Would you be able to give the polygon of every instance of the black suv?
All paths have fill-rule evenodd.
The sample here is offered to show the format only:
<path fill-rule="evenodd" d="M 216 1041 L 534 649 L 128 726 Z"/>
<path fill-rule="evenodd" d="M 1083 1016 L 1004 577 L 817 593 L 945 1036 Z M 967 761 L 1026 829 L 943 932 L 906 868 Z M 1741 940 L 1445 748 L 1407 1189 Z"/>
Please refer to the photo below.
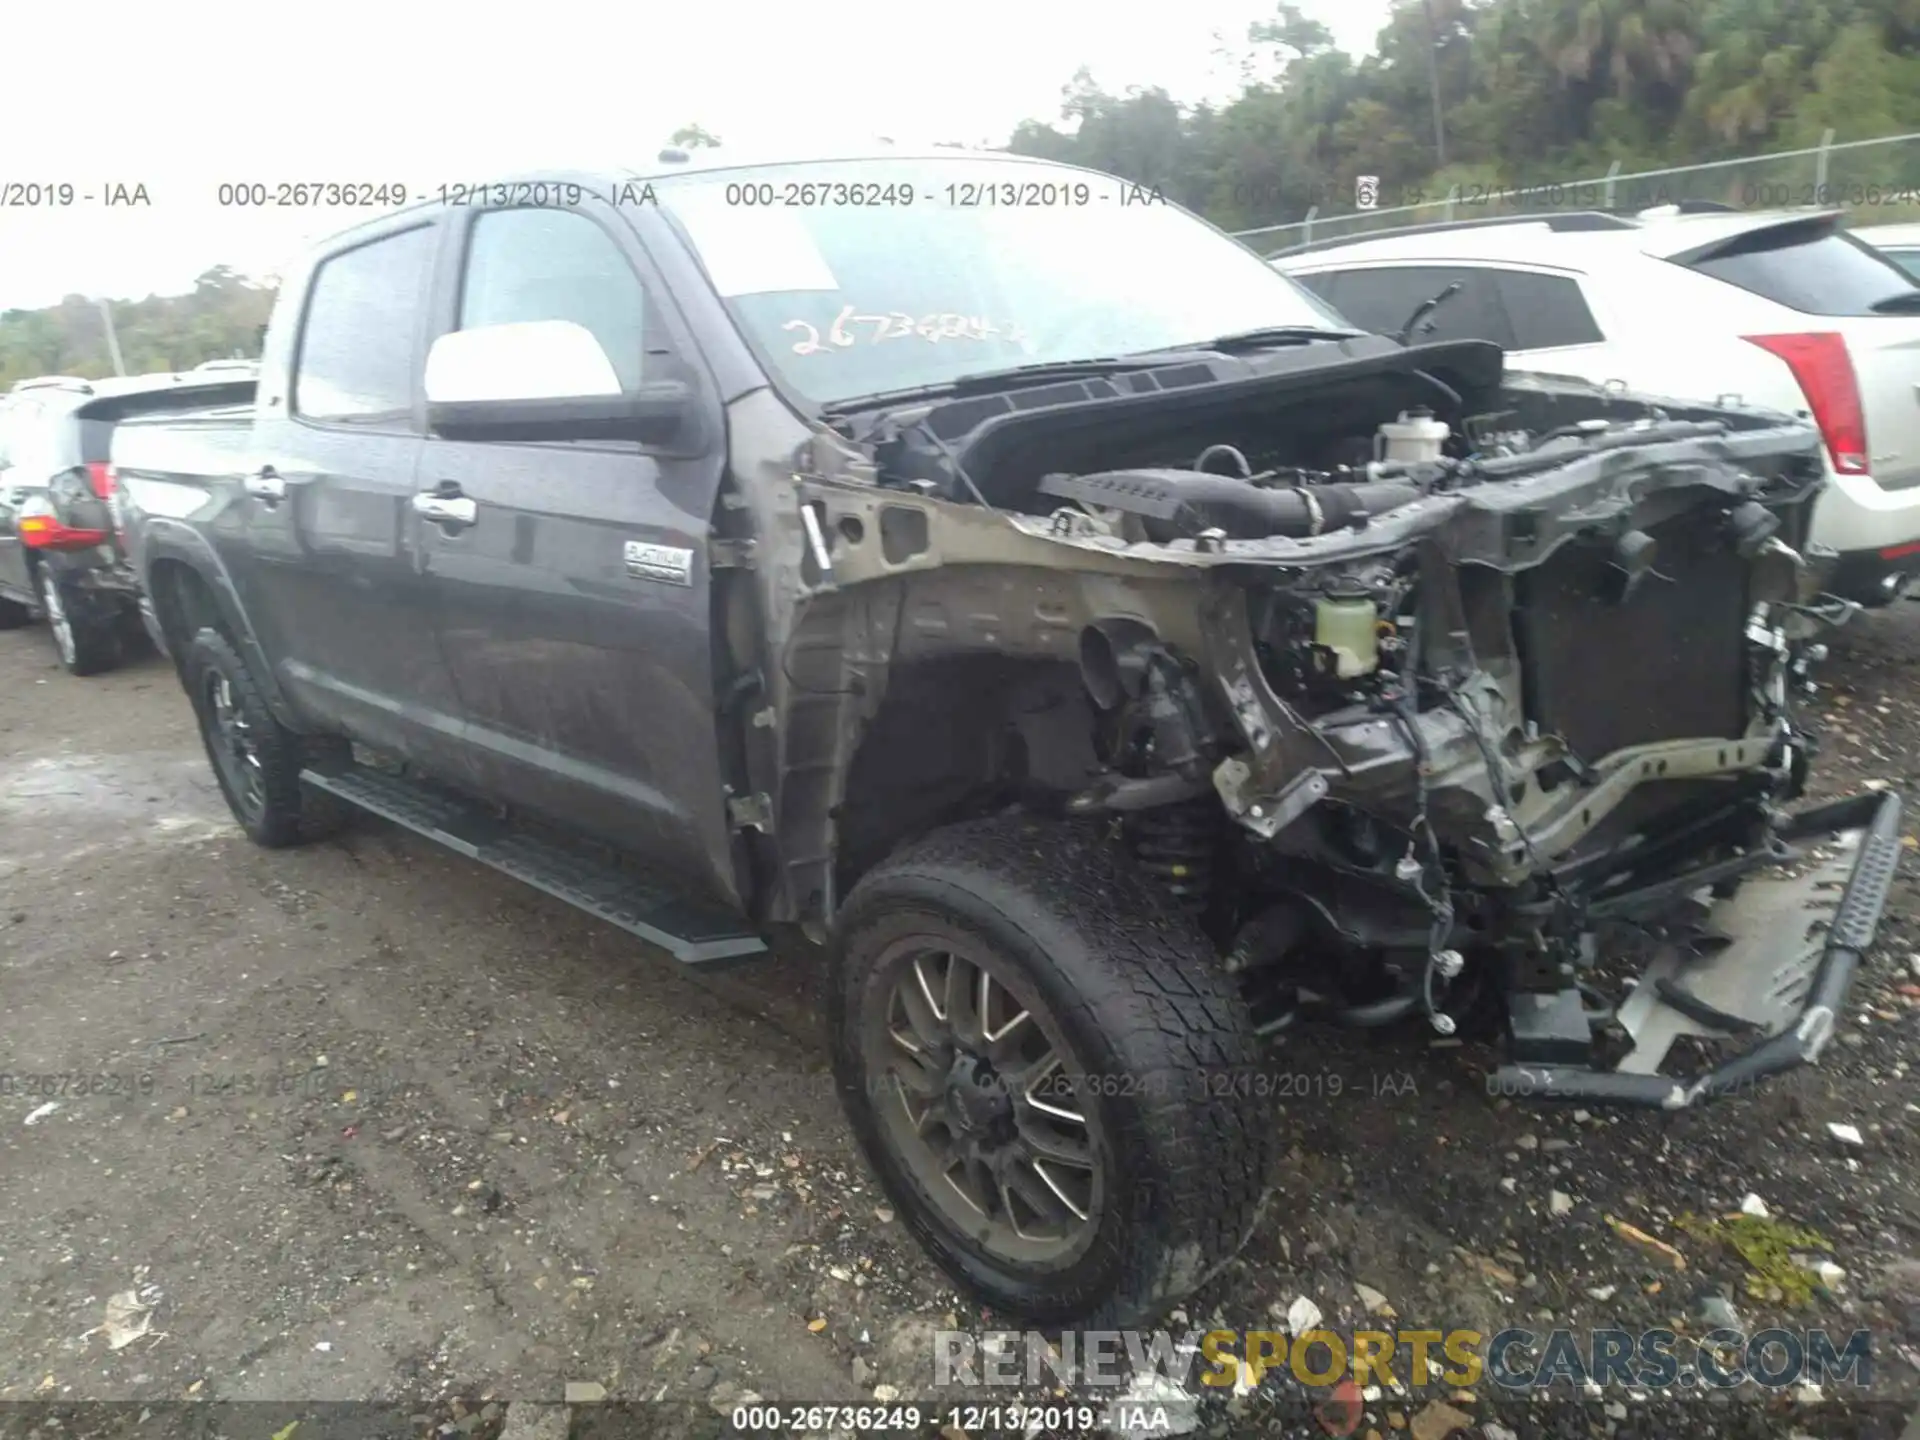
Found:
<path fill-rule="evenodd" d="M 116 425 L 131 416 L 206 405 L 221 397 L 244 399 L 252 393 L 252 379 L 217 373 L 161 374 L 93 381 L 61 376 L 21 383 L 0 402 L 0 629 L 26 625 L 36 610 L 47 619 L 62 663 L 73 675 L 91 675 L 111 668 L 120 658 L 124 641 L 141 639 L 137 586 L 119 548 L 114 519 L 116 481 L 109 450 Z"/>

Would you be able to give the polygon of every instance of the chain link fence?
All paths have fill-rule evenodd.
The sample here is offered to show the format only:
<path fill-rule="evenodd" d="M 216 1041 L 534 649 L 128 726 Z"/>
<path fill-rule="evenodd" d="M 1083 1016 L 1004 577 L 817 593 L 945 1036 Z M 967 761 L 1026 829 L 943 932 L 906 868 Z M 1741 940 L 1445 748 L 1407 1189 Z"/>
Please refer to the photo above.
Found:
<path fill-rule="evenodd" d="M 1825 143 L 1814 148 L 1622 175 L 1617 164 L 1607 174 L 1580 180 L 1498 189 L 1491 186 L 1454 186 L 1444 195 L 1392 207 L 1323 214 L 1317 207 L 1301 222 L 1238 232 L 1238 239 L 1267 254 L 1307 243 L 1436 222 L 1578 210 L 1629 212 L 1683 202 L 1707 202 L 1742 209 L 1772 209 L 1811 206 L 1846 209 L 1854 225 L 1920 220 L 1920 133 L 1833 144 L 1830 131 Z"/>

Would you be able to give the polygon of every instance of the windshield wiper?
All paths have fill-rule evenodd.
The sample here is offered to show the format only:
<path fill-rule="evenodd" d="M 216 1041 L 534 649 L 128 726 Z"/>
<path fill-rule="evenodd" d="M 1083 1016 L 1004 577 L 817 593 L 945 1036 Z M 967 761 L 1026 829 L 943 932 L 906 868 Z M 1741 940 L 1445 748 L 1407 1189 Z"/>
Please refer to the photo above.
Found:
<path fill-rule="evenodd" d="M 1028 379 L 1063 379 L 1093 377 L 1157 367 L 1166 362 L 1165 353 L 1145 354 L 1030 363 L 960 375 L 951 383 L 956 393 Z"/>
<path fill-rule="evenodd" d="M 941 399 L 983 392 L 1023 382 L 1095 377 L 1152 368 L 1167 363 L 1165 355 L 1132 357 L 1101 357 L 1064 361 L 1039 362 L 964 374 L 949 381 L 840 398 L 823 406 L 823 414 L 833 415 L 918 401 Z"/>
<path fill-rule="evenodd" d="M 1920 312 L 1920 288 L 1916 290 L 1890 296 L 1875 302 L 1869 307 L 1872 312 L 1879 314 L 1900 314 Z"/>
<path fill-rule="evenodd" d="M 1361 338 L 1366 332 L 1301 325 L 1264 327 L 1231 333 L 1178 347 L 1185 350 L 1225 352 L 1269 346 L 1308 343 L 1317 341 Z"/>
<path fill-rule="evenodd" d="M 1401 329 L 1393 337 L 1403 345 L 1409 344 L 1416 333 L 1421 334 L 1431 333 L 1434 327 L 1431 323 L 1427 323 L 1428 317 L 1465 288 L 1465 282 L 1457 280 L 1448 285 L 1436 295 L 1420 303 L 1411 314 Z"/>
<path fill-rule="evenodd" d="M 1030 363 L 964 374 L 951 381 L 838 399 L 823 407 L 823 413 L 835 414 L 921 400 L 945 398 L 988 391 L 1025 382 L 1092 378 L 1162 367 L 1188 356 L 1203 361 L 1208 353 L 1224 353 L 1233 349 L 1362 337 L 1366 332 L 1307 326 L 1262 328 L 1212 339 L 1122 355 Z"/>

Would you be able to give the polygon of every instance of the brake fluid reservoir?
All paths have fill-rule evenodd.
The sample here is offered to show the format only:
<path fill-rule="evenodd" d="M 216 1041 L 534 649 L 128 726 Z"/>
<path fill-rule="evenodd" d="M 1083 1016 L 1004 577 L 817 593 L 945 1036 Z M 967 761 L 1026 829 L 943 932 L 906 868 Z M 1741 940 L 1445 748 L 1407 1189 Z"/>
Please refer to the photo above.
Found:
<path fill-rule="evenodd" d="M 1398 420 L 1380 425 L 1376 437 L 1376 452 L 1379 459 L 1412 463 L 1437 461 L 1442 457 L 1444 444 L 1451 434 L 1449 425 L 1433 417 L 1432 412 L 1423 408 L 1401 413 Z"/>
<path fill-rule="evenodd" d="M 1354 588 L 1332 591 L 1315 602 L 1315 643 L 1334 653 L 1338 678 L 1351 679 L 1374 672 L 1378 665 L 1378 617 L 1373 598 L 1364 590 Z"/>

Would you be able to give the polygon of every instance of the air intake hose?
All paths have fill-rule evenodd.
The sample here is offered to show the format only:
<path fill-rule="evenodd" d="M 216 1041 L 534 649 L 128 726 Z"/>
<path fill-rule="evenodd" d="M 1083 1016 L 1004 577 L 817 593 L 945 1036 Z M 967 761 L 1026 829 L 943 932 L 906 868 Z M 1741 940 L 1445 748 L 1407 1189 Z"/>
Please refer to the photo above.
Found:
<path fill-rule="evenodd" d="M 1145 469 L 1077 475 L 1055 474 L 1041 479 L 1041 494 L 1141 516 L 1148 535 L 1157 541 L 1193 536 L 1208 528 L 1218 528 L 1232 538 L 1305 537 L 1345 528 L 1362 515 L 1377 516 L 1419 499 L 1422 493 L 1415 484 L 1391 481 L 1335 483 L 1293 488 L 1264 488 L 1240 478 L 1189 470 Z"/>

